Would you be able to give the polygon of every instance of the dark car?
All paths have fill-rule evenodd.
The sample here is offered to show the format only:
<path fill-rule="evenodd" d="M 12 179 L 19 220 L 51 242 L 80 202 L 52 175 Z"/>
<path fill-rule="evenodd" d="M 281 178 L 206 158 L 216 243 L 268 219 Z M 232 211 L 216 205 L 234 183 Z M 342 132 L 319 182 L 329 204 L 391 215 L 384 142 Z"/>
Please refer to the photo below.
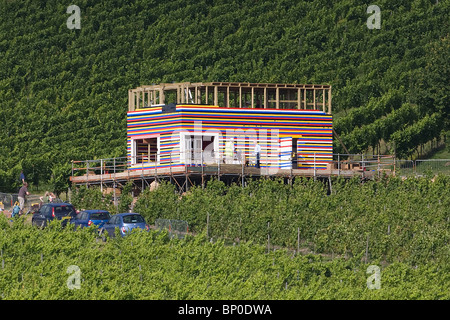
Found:
<path fill-rule="evenodd" d="M 68 203 L 49 203 L 43 205 L 38 211 L 33 214 L 32 221 L 32 225 L 37 226 L 44 227 L 51 221 L 55 219 L 62 220 L 62 225 L 65 226 L 70 219 L 74 218 L 77 214 L 75 209 L 73 205 Z"/>
<path fill-rule="evenodd" d="M 140 214 L 134 213 L 121 213 L 112 216 L 107 223 L 106 222 L 99 231 L 100 235 L 104 236 L 107 232 L 111 238 L 115 236 L 115 228 L 118 228 L 121 236 L 124 236 L 128 232 L 136 228 L 145 229 L 143 230 L 149 231 L 149 227 L 144 218 Z"/>
<path fill-rule="evenodd" d="M 101 227 L 111 218 L 111 214 L 108 211 L 104 210 L 84 210 L 86 211 L 81 211 L 76 217 L 70 220 L 70 223 L 74 225 L 75 229 L 77 227 L 87 227 L 93 225 L 98 226 L 96 227 Z"/>

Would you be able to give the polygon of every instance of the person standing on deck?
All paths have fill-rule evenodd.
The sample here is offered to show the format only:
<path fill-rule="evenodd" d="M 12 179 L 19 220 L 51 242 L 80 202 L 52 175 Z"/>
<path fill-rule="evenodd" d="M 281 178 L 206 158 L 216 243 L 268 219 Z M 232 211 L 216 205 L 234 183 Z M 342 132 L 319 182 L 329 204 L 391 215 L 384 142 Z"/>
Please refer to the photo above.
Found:
<path fill-rule="evenodd" d="M 226 142 L 225 154 L 226 156 L 226 163 L 233 163 L 234 154 L 235 152 L 234 139 L 231 139 Z"/>
<path fill-rule="evenodd" d="M 258 141 L 257 140 L 255 144 L 254 153 L 256 158 L 256 162 L 255 166 L 256 168 L 260 168 L 260 159 L 261 147 L 258 143 Z"/>

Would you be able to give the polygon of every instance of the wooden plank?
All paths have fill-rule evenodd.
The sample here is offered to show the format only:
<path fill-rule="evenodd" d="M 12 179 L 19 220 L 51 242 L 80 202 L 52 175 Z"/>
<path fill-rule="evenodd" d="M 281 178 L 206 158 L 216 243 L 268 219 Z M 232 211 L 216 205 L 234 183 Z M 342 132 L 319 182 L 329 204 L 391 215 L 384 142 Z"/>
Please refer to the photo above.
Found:
<path fill-rule="evenodd" d="M 239 87 L 239 108 L 242 108 L 242 89 L 243 88 Z"/>
<path fill-rule="evenodd" d="M 254 107 L 254 99 L 255 101 L 254 97 L 255 99 L 254 94 L 254 87 L 252 87 L 251 90 L 251 106 L 252 110 Z"/>
<path fill-rule="evenodd" d="M 214 88 L 214 105 L 217 106 L 218 106 L 218 88 L 216 85 Z"/>
<path fill-rule="evenodd" d="M 279 109 L 279 87 L 277 87 L 276 90 L 276 109 Z"/>
<path fill-rule="evenodd" d="M 135 110 L 134 99 L 134 95 L 133 90 L 128 90 L 128 109 L 129 111 L 133 111 Z"/>
<path fill-rule="evenodd" d="M 306 92 L 307 93 L 306 89 L 304 89 L 304 96 L 303 94 L 304 102 L 304 108 L 306 111 L 307 107 L 307 96 Z"/>
<path fill-rule="evenodd" d="M 268 108 L 267 104 L 268 104 L 267 89 L 268 88 L 264 87 L 264 98 L 263 105 L 264 103 L 264 108 Z"/>
<path fill-rule="evenodd" d="M 325 97 L 325 92 L 326 92 L 324 88 L 322 91 L 323 104 L 322 102 L 323 111 L 324 113 L 326 112 Z"/>
<path fill-rule="evenodd" d="M 331 85 L 328 91 L 328 114 L 331 114 L 332 110 L 331 101 L 332 97 L 331 92 Z"/>
<path fill-rule="evenodd" d="M 316 90 L 313 90 L 313 106 L 314 110 L 317 110 L 316 103 Z"/>

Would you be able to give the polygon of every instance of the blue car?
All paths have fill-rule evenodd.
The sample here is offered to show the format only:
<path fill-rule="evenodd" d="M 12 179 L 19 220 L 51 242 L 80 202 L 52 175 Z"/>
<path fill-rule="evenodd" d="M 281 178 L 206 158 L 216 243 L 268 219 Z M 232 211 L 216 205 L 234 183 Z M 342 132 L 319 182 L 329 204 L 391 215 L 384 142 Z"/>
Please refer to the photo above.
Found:
<path fill-rule="evenodd" d="M 139 228 L 148 231 L 150 229 L 144 218 L 140 214 L 134 213 L 121 213 L 112 216 L 104 225 L 100 228 L 99 233 L 105 241 L 104 237 L 106 233 L 111 237 L 115 237 L 115 229 L 118 228 L 120 233 L 122 237 L 135 228 Z"/>
<path fill-rule="evenodd" d="M 107 222 L 108 222 L 111 217 L 111 215 L 108 211 L 104 210 L 84 210 L 86 211 L 82 211 L 74 218 L 69 222 L 75 226 L 75 228 L 80 227 L 87 227 L 93 225 L 100 227 L 101 227 Z"/>
<path fill-rule="evenodd" d="M 38 211 L 33 214 L 32 219 L 32 225 L 41 227 L 45 227 L 50 221 L 55 220 L 61 220 L 62 226 L 66 226 L 68 221 L 76 217 L 76 211 L 73 205 L 68 203 L 49 203 L 43 205 Z"/>

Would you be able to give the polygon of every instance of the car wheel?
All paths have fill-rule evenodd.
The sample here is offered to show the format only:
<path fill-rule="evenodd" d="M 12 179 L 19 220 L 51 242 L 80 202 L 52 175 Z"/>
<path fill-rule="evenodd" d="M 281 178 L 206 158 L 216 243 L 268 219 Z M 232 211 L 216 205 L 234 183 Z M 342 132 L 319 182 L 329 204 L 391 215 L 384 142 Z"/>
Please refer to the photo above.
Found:
<path fill-rule="evenodd" d="M 99 230 L 99 235 L 104 243 L 105 242 L 106 242 L 107 239 L 103 228 Z"/>

